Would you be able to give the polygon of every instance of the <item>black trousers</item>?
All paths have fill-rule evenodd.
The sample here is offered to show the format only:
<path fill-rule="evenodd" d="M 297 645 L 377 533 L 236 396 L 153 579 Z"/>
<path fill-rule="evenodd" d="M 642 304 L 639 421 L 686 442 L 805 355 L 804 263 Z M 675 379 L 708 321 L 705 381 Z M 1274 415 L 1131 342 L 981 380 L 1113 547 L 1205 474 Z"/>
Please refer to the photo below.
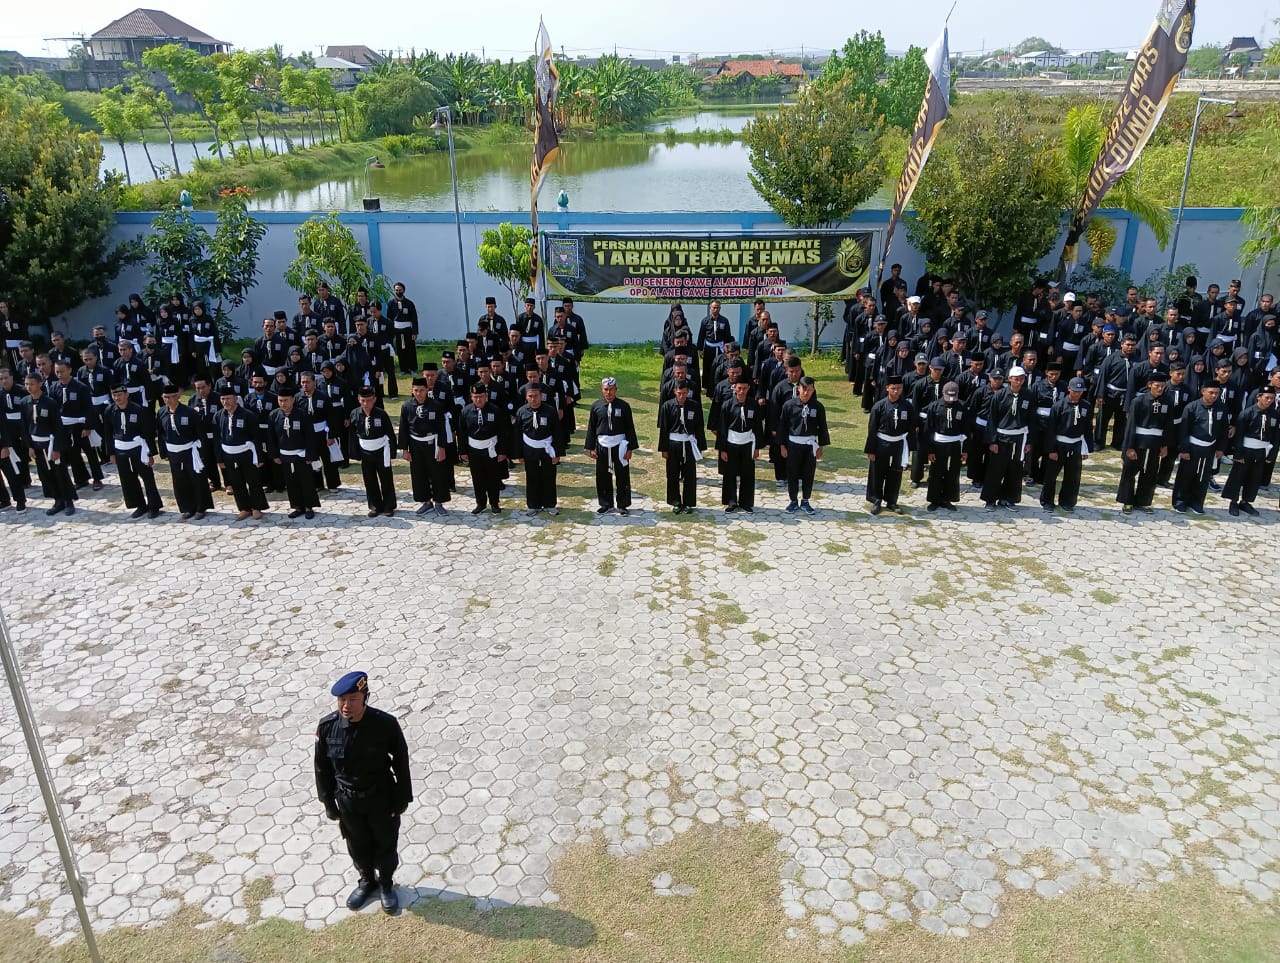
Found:
<path fill-rule="evenodd" d="M 126 507 L 133 509 L 144 508 L 151 511 L 158 511 L 163 506 L 156 484 L 154 471 L 136 451 L 116 453 L 116 464 Z"/>
<path fill-rule="evenodd" d="M 667 487 L 666 498 L 668 504 L 674 506 L 683 505 L 689 507 L 696 507 L 696 461 L 692 456 L 689 442 L 679 442 L 668 453 L 665 470 Z"/>
<path fill-rule="evenodd" d="M 91 480 L 101 482 L 103 478 L 101 459 L 88 438 L 81 435 L 80 426 L 72 425 L 67 429 L 73 439 L 73 446 L 68 455 L 70 468 L 76 487 L 82 487 Z"/>
<path fill-rule="evenodd" d="M 11 460 L 7 457 L 0 460 L 0 506 L 6 507 L 12 504 L 25 507 L 26 501 L 25 487 L 21 484 L 21 467 L 15 469 Z"/>
<path fill-rule="evenodd" d="M 190 452 L 176 452 L 168 457 L 174 497 L 181 514 L 192 514 L 208 511 L 213 508 L 213 500 L 204 474 L 195 472 Z"/>
<path fill-rule="evenodd" d="M 237 511 L 267 510 L 268 505 L 262 482 L 259 468 L 246 458 L 242 461 L 229 461 L 224 462 L 222 471 L 228 486 L 232 488 Z"/>
<path fill-rule="evenodd" d="M 1181 504 L 1203 508 L 1204 502 L 1214 470 L 1215 464 L 1215 450 L 1192 445 L 1188 457 L 1185 461 L 1179 458 L 1172 499 L 1174 505 Z"/>
<path fill-rule="evenodd" d="M 526 446 L 524 456 L 526 499 L 527 507 L 531 509 L 543 509 L 556 507 L 557 499 L 556 481 L 557 475 L 557 467 L 543 451 L 536 449 L 531 450 Z"/>
<path fill-rule="evenodd" d="M 1102 405 L 1098 408 L 1095 429 L 1094 449 L 1100 451 L 1106 447 L 1106 439 L 1109 423 L 1112 427 L 1112 438 L 1111 447 L 1119 449 L 1124 433 L 1127 414 L 1124 407 L 1124 394 L 1105 395 Z"/>
<path fill-rule="evenodd" d="M 1116 501 L 1124 505 L 1131 505 L 1142 508 L 1151 506 L 1158 483 L 1160 462 L 1161 458 L 1159 445 L 1146 448 L 1140 448 L 1136 450 L 1138 457 L 1132 460 L 1122 453 L 1123 466 Z"/>
<path fill-rule="evenodd" d="M 370 511 L 375 511 L 380 513 L 394 511 L 396 507 L 393 470 L 390 466 L 385 464 L 382 451 L 362 452 L 361 466 L 363 482 L 366 490 L 367 502 Z"/>
<path fill-rule="evenodd" d="M 60 458 L 56 463 L 49 461 L 46 447 L 35 443 L 36 465 L 38 475 L 45 497 L 53 499 L 55 505 L 67 506 L 74 504 L 75 492 L 65 461 Z"/>
<path fill-rule="evenodd" d="M 869 463 L 866 499 L 870 502 L 880 502 L 890 506 L 896 506 L 899 498 L 903 473 L 906 466 L 902 456 L 903 442 L 882 443 L 878 438 L 874 440 L 876 460 Z"/>
<path fill-rule="evenodd" d="M 968 457 L 966 461 L 966 473 L 971 483 L 982 486 L 985 478 L 985 470 L 989 456 L 989 452 L 985 436 L 985 426 L 975 425 L 969 438 L 965 443 L 968 453 Z"/>
<path fill-rule="evenodd" d="M 201 443 L 201 457 L 204 464 L 204 476 L 207 488 L 214 490 L 221 490 L 224 486 L 218 463 L 219 451 L 216 444 L 213 440 L 207 439 Z"/>
<path fill-rule="evenodd" d="M 618 447 L 598 446 L 595 464 L 595 474 L 597 498 L 600 505 L 610 507 L 629 508 L 632 500 L 632 495 L 629 465 L 622 462 L 618 455 Z"/>
<path fill-rule="evenodd" d="M 816 470 L 816 454 L 812 445 L 788 443 L 786 464 L 788 493 L 791 501 L 796 501 L 798 497 L 807 501 L 811 496 Z"/>
<path fill-rule="evenodd" d="M 363 880 L 390 883 L 399 864 L 397 848 L 400 819 L 391 809 L 385 795 L 375 792 L 364 798 L 356 798 L 339 790 L 335 799 L 339 815 L 339 827 L 354 865 Z"/>
<path fill-rule="evenodd" d="M 927 501 L 932 504 L 957 503 L 960 496 L 960 476 L 963 442 L 953 442 L 934 446 L 932 453 L 936 458 L 930 465 L 927 492 Z"/>
<path fill-rule="evenodd" d="M 341 465 L 341 459 L 337 462 L 331 461 L 327 443 L 322 447 L 320 459 L 322 467 L 318 470 L 313 469 L 313 475 L 317 490 L 323 487 L 331 490 L 335 490 L 340 487 L 341 483 L 340 469 Z"/>
<path fill-rule="evenodd" d="M 1229 502 L 1251 504 L 1256 498 L 1266 471 L 1266 457 L 1248 458 L 1237 456 L 1234 460 L 1226 483 L 1221 494 Z"/>
<path fill-rule="evenodd" d="M 285 489 L 291 509 L 315 509 L 321 505 L 316 484 L 314 471 L 304 459 L 290 458 L 286 456 L 279 467 L 284 477 Z"/>
<path fill-rule="evenodd" d="M 487 506 L 498 509 L 503 464 L 498 461 L 496 457 L 489 457 L 486 451 L 472 448 L 468 452 L 468 465 L 472 480 L 477 506 L 482 508 Z"/>
<path fill-rule="evenodd" d="M 1024 445 L 1021 439 L 1010 441 L 1001 438 L 997 439 L 997 451 L 993 453 L 989 452 L 984 474 L 984 481 L 981 497 L 983 501 L 989 504 L 999 501 L 1007 501 L 1015 505 L 1021 500 L 1023 477 L 1023 461 Z"/>
<path fill-rule="evenodd" d="M 446 459 L 437 461 L 436 457 L 438 449 L 436 443 L 409 440 L 411 460 L 409 464 L 412 487 L 412 498 L 418 502 L 435 502 L 444 503 L 450 501 L 449 478 L 450 469 Z"/>
<path fill-rule="evenodd" d="M 773 468 L 774 482 L 786 480 L 786 460 L 781 456 L 781 444 L 774 443 L 769 446 L 768 453 L 769 460 Z"/>
<path fill-rule="evenodd" d="M 1079 445 L 1064 446 L 1059 444 L 1053 450 L 1057 456 L 1056 460 L 1046 456 L 1044 465 L 1043 486 L 1040 501 L 1042 505 L 1053 507 L 1055 503 L 1064 507 L 1075 507 L 1078 500 L 1082 468 L 1082 460 Z M 1061 490 L 1058 489 L 1059 476 L 1061 476 Z"/>
<path fill-rule="evenodd" d="M 411 329 L 394 329 L 393 344 L 396 352 L 399 371 L 414 374 L 418 374 L 418 364 L 416 348 L 416 339 Z"/>
<path fill-rule="evenodd" d="M 722 481 L 721 502 L 726 505 L 735 504 L 747 508 L 754 508 L 755 482 L 755 473 L 754 446 L 727 444 L 724 450 L 726 458 L 720 462 Z"/>
<path fill-rule="evenodd" d="M 389 346 L 381 351 L 377 365 L 384 376 L 386 393 L 392 396 L 399 396 L 398 383 L 396 377 L 396 358 Z"/>

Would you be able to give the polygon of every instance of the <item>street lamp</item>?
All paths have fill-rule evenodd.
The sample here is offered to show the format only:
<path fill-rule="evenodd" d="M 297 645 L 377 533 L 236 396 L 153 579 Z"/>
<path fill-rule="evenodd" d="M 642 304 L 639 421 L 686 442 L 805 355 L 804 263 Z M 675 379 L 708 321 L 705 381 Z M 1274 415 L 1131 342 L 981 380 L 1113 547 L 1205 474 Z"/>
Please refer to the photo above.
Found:
<path fill-rule="evenodd" d="M 380 211 L 380 200 L 372 195 L 370 169 L 384 169 L 385 165 L 380 161 L 377 154 L 366 159 L 365 163 L 366 193 L 363 204 L 365 211 Z"/>
<path fill-rule="evenodd" d="M 1194 149 L 1198 132 L 1198 126 L 1201 114 L 1207 104 L 1229 105 L 1233 108 L 1226 118 L 1233 123 L 1240 119 L 1243 115 L 1233 100 L 1209 97 L 1202 93 L 1197 102 L 1181 189 L 1180 200 L 1170 247 L 1170 255 L 1167 274 L 1171 277 L 1175 267 L 1176 252 L 1184 213 Z"/>
<path fill-rule="evenodd" d="M 462 237 L 460 205 L 451 114 L 449 106 L 442 106 L 435 109 L 435 118 L 430 128 L 438 135 L 441 130 L 447 130 L 451 178 L 455 207 L 455 223 L 457 235 L 461 283 L 466 323 L 469 328 L 471 320 L 466 280 L 466 267 Z"/>

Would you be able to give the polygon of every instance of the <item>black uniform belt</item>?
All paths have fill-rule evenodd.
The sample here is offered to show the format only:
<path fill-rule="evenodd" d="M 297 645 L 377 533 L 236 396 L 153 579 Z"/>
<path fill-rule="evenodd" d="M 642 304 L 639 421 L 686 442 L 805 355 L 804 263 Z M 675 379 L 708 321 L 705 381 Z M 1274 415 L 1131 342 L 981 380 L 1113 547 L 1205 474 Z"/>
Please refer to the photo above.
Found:
<path fill-rule="evenodd" d="M 339 785 L 337 788 L 337 793 L 351 799 L 362 800 L 370 797 L 377 793 L 381 787 L 371 787 L 366 789 L 360 790 Z"/>

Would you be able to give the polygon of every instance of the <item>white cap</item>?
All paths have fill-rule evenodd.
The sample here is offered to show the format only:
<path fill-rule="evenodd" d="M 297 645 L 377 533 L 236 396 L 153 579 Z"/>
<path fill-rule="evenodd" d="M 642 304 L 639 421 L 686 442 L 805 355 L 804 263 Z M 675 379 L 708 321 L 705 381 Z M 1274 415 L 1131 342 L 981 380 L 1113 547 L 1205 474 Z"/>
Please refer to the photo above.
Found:
<path fill-rule="evenodd" d="M 1008 378 L 1021 377 L 1026 377 L 1026 372 L 1023 367 L 1015 365 L 1009 369 L 1007 374 Z"/>
<path fill-rule="evenodd" d="M 1073 302 L 1077 300 L 1077 298 L 1074 292 L 1068 292 L 1064 294 L 1062 300 L 1065 301 L 1071 301 Z"/>
<path fill-rule="evenodd" d="M 918 296 L 911 295 L 906 300 L 908 304 L 914 303 L 919 304 L 922 299 Z"/>

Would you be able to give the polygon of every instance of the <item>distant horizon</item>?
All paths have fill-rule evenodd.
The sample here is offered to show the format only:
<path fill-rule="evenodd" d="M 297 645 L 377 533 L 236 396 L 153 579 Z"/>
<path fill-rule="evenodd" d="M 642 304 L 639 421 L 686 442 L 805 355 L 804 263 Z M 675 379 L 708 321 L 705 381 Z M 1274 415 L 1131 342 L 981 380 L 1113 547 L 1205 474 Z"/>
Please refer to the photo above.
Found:
<path fill-rule="evenodd" d="M 855 18 L 831 0 L 822 0 L 808 8 L 787 11 L 787 20 L 779 22 L 777 8 L 758 0 L 741 0 L 730 20 L 674 0 L 652 0 L 643 23 L 658 25 L 663 36 L 638 38 L 634 19 L 584 0 L 563 0 L 545 19 L 556 51 L 567 59 L 613 53 L 643 59 L 730 57 L 748 54 L 783 57 L 828 55 L 861 29 L 882 33 L 891 52 L 900 54 L 912 46 L 927 47 L 938 35 L 952 0 L 920 0 L 907 21 L 894 10 L 861 10 Z M 214 9 L 190 0 L 174 0 L 145 9 L 159 9 L 237 49 L 258 49 L 280 44 L 288 56 L 323 55 L 325 47 L 362 45 L 404 56 L 410 51 L 467 54 L 503 61 L 531 56 L 538 17 L 536 7 L 520 13 L 513 3 L 480 2 L 450 15 L 448 22 L 434 23 L 404 3 L 354 10 L 330 0 L 313 3 L 302 28 L 311 37 L 300 41 L 297 13 L 241 0 L 229 0 Z M 1160 4 L 1155 0 L 1119 5 L 1098 0 L 1081 0 L 1056 23 L 1019 0 L 989 0 L 976 4 L 960 0 L 950 18 L 951 55 L 971 57 L 1013 47 L 1034 36 L 1066 50 L 1128 52 L 1144 42 Z M 28 57 L 65 57 L 80 35 L 87 37 L 136 8 L 121 3 L 108 9 L 91 0 L 66 0 L 55 7 L 24 5 L 6 12 L 0 46 Z M 1265 49 L 1275 32 L 1280 0 L 1237 0 L 1230 12 L 1217 3 L 1200 5 L 1193 46 L 1225 46 L 1233 37 L 1252 36 Z M 643 47 L 668 38 L 680 38 L 665 47 Z"/>

